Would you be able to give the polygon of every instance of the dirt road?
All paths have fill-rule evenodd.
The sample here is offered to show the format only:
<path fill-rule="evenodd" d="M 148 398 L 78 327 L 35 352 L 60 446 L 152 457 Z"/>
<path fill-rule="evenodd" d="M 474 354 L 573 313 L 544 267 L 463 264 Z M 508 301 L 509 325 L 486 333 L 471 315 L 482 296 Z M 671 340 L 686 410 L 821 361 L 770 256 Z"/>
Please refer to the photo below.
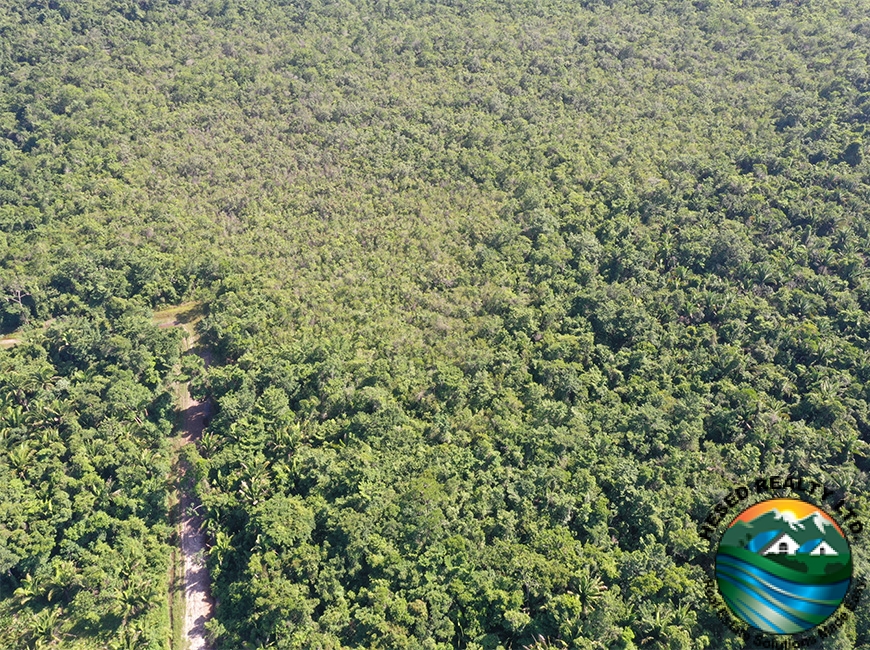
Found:
<path fill-rule="evenodd" d="M 178 463 L 185 476 L 179 477 L 179 499 L 181 511 L 180 536 L 184 564 L 185 610 L 183 631 L 184 637 L 189 642 L 188 650 L 211 650 L 211 646 L 206 642 L 204 625 L 213 615 L 214 606 L 210 591 L 210 579 L 205 560 L 206 544 L 205 535 L 202 529 L 202 519 L 197 513 L 199 503 L 194 493 L 192 482 L 184 479 L 191 469 L 184 463 Z M 184 444 L 195 444 L 202 434 L 205 420 L 210 414 L 210 403 L 196 401 L 190 397 L 187 383 L 181 386 L 182 396 L 182 407 L 184 414 Z"/>
<path fill-rule="evenodd" d="M 195 494 L 191 469 L 182 459 L 175 464 L 180 516 L 179 527 L 180 546 L 184 562 L 184 614 L 182 631 L 185 647 L 172 650 L 213 650 L 206 638 L 204 624 L 213 617 L 214 603 L 210 593 L 210 578 L 205 560 L 207 546 L 201 517 L 197 514 L 200 504 Z M 198 347 L 195 325 L 201 317 L 200 306 L 195 303 L 186 303 L 154 314 L 154 322 L 160 327 L 182 327 L 188 335 L 185 341 L 185 353 L 199 354 L 207 366 L 212 362 L 208 350 Z M 211 402 L 200 402 L 190 397 L 188 381 L 178 386 L 179 408 L 183 415 L 182 430 L 176 442 L 176 452 L 180 451 L 185 445 L 194 444 L 200 439 L 211 409 Z M 8 336 L 0 338 L 0 348 L 10 348 L 20 343 L 20 339 Z M 43 327 L 47 327 L 55 319 L 51 319 Z"/>
<path fill-rule="evenodd" d="M 213 650 L 207 641 L 204 624 L 213 617 L 214 604 L 210 591 L 210 578 L 205 559 L 207 548 L 202 518 L 198 513 L 201 504 L 196 497 L 191 466 L 181 458 L 175 465 L 179 506 L 179 536 L 184 568 L 184 614 L 182 628 L 182 637 L 186 646 L 177 650 Z M 183 415 L 182 430 L 175 444 L 178 452 L 186 445 L 196 444 L 202 435 L 206 423 L 211 414 L 211 402 L 192 399 L 189 390 L 189 381 L 178 385 L 179 409 Z M 185 341 L 185 354 L 199 354 L 207 367 L 211 362 L 211 357 L 207 350 L 199 347 L 194 327 L 200 316 L 197 305 L 190 303 L 156 313 L 153 320 L 161 327 L 182 327 L 188 335 Z"/>

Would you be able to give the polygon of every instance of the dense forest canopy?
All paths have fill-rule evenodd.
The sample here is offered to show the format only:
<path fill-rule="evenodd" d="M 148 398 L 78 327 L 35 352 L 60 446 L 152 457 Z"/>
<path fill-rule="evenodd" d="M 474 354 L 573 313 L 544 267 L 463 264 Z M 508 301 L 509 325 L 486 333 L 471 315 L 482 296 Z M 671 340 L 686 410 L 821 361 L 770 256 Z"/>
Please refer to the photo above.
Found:
<path fill-rule="evenodd" d="M 201 334 L 216 356 L 212 368 L 185 362 L 198 394 L 213 399 L 217 409 L 193 461 L 210 537 L 209 564 L 218 608 L 208 630 L 218 649 L 289 648 L 740 648 L 705 602 L 703 582 L 712 560 L 698 523 L 735 482 L 762 475 L 795 473 L 840 488 L 849 505 L 869 514 L 870 424 L 870 171 L 866 134 L 870 116 L 870 4 L 865 0 L 499 1 L 0 0 L 0 331 L 23 342 L 0 355 L 0 647 L 168 649 L 167 568 L 172 535 L 166 505 L 173 409 L 168 384 L 177 373 L 180 335 L 150 323 L 150 310 L 191 299 L 205 305 Z M 823 648 L 870 648 L 870 611 L 865 601 Z M 857 573 L 868 573 L 866 541 L 853 544 Z"/>

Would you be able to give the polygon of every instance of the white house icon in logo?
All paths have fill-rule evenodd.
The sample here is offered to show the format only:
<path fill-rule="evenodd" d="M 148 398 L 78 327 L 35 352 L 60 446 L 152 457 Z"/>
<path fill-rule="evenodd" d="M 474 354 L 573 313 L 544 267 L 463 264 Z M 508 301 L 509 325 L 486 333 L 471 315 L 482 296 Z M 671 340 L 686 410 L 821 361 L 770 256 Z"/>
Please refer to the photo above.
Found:
<path fill-rule="evenodd" d="M 771 541 L 771 542 L 762 552 L 763 555 L 778 555 L 782 554 L 787 555 L 795 555 L 800 547 L 800 546 L 791 536 L 786 533 L 782 533 Z"/>
<path fill-rule="evenodd" d="M 815 556 L 823 555 L 834 556 L 839 555 L 827 542 L 823 541 L 814 549 L 809 554 Z"/>
<path fill-rule="evenodd" d="M 828 543 L 823 540 L 814 540 L 801 546 L 787 533 L 781 533 L 772 540 L 761 552 L 762 555 L 786 555 L 790 556 L 807 553 L 813 556 L 836 556 L 839 554 Z"/>

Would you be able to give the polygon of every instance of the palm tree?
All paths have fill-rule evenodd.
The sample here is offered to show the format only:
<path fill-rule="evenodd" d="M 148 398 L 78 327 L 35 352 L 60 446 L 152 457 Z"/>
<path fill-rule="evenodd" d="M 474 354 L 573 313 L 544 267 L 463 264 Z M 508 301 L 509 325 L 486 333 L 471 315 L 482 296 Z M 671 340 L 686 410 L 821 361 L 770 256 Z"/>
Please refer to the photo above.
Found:
<path fill-rule="evenodd" d="M 150 584 L 136 571 L 137 567 L 134 563 L 129 569 L 129 573 L 120 586 L 115 588 L 112 598 L 115 602 L 115 609 L 122 617 L 122 628 L 126 627 L 129 619 L 137 614 L 147 605 L 151 598 L 154 586 Z"/>
<path fill-rule="evenodd" d="M 30 449 L 26 441 L 21 443 L 16 447 L 7 452 L 7 457 L 10 464 L 20 478 L 24 478 L 29 463 L 34 454 L 34 450 Z"/>
<path fill-rule="evenodd" d="M 205 458 L 211 457 L 219 447 L 219 442 L 216 436 L 210 431 L 205 431 L 202 435 L 199 441 L 199 446 L 202 451 Z"/>
<path fill-rule="evenodd" d="M 18 600 L 20 604 L 24 605 L 41 593 L 41 589 L 36 580 L 32 578 L 29 572 L 21 581 L 20 586 L 15 590 L 13 594 L 16 600 Z"/>
<path fill-rule="evenodd" d="M 523 646 L 523 650 L 567 650 L 569 646 L 566 642 L 560 639 L 551 640 L 539 634 L 534 638 L 533 644 L 528 644 Z"/>
<path fill-rule="evenodd" d="M 46 609 L 33 616 L 32 629 L 36 640 L 49 641 L 54 641 L 58 639 L 57 627 L 60 620 L 60 612 L 56 609 Z"/>
<path fill-rule="evenodd" d="M 209 554 L 215 556 L 218 565 L 223 565 L 224 559 L 227 554 L 234 552 L 234 548 L 231 536 L 222 531 L 218 531 L 215 537 L 213 546 L 209 550 Z"/>
<path fill-rule="evenodd" d="M 49 588 L 48 599 L 50 601 L 56 591 L 61 591 L 65 600 L 69 599 L 71 588 L 81 585 L 78 569 L 72 561 L 66 560 L 60 560 L 56 558 L 52 562 L 53 568 L 53 572 L 48 581 Z"/>
<path fill-rule="evenodd" d="M 133 625 L 126 625 L 121 628 L 118 637 L 110 642 L 108 646 L 110 650 L 136 650 L 141 647 L 139 642 L 142 635 L 142 630 Z"/>
<path fill-rule="evenodd" d="M 650 647 L 663 648 L 669 648 L 668 640 L 671 631 L 670 629 L 675 615 L 669 604 L 659 602 L 654 605 L 646 603 L 639 608 L 640 618 L 638 622 L 640 629 L 645 636 L 641 640 L 641 645 L 651 644 Z"/>
<path fill-rule="evenodd" d="M 25 411 L 23 407 L 17 404 L 8 404 L 4 405 L 0 405 L 0 419 L 4 422 L 7 427 L 16 428 L 23 426 L 25 422 Z"/>
<path fill-rule="evenodd" d="M 575 577 L 576 593 L 582 604 L 582 612 L 584 617 L 594 610 L 596 605 L 603 597 L 603 592 L 608 589 L 603 583 L 599 576 L 592 574 L 588 567 L 587 567 Z"/>
<path fill-rule="evenodd" d="M 277 429 L 273 434 L 272 438 L 269 443 L 269 446 L 276 455 L 292 454 L 301 435 L 301 430 L 299 424 L 295 423 L 294 424 Z"/>

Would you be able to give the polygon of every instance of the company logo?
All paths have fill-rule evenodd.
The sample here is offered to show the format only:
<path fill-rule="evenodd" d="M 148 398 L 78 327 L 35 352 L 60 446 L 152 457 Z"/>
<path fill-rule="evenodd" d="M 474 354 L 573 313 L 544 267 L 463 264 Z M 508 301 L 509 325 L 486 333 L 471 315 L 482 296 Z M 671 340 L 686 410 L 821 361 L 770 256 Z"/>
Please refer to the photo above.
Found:
<path fill-rule="evenodd" d="M 846 597 L 852 578 L 853 565 L 849 544 L 837 523 L 819 508 L 807 502 L 791 498 L 777 498 L 763 501 L 744 509 L 728 526 L 719 543 L 715 561 L 715 577 L 719 592 L 733 615 L 755 629 L 772 634 L 800 634 L 823 623 L 834 614 Z"/>
<path fill-rule="evenodd" d="M 825 639 L 838 635 L 851 619 L 867 586 L 866 578 L 853 575 L 852 545 L 862 542 L 865 525 L 863 513 L 851 506 L 844 490 L 806 477 L 791 475 L 761 477 L 735 484 L 709 511 L 699 527 L 699 536 L 709 541 L 715 554 L 710 560 L 705 592 L 708 604 L 725 627 L 742 639 L 745 646 L 783 650 L 814 647 Z"/>

